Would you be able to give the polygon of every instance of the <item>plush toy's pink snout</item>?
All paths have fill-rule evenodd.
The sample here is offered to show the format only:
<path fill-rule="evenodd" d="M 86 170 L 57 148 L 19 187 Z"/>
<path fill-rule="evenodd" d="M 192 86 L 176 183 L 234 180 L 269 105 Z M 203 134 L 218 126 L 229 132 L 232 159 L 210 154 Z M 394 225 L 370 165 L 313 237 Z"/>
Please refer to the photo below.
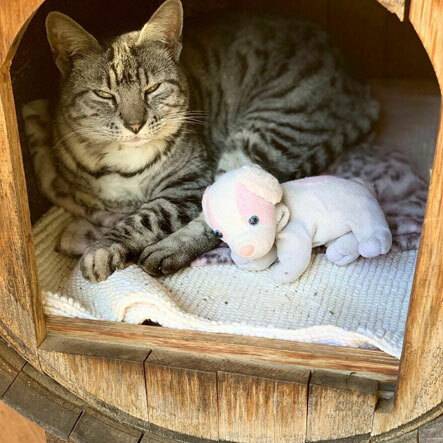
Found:
<path fill-rule="evenodd" d="M 239 248 L 239 254 L 244 257 L 249 257 L 254 254 L 255 249 L 253 245 L 245 245 Z"/>

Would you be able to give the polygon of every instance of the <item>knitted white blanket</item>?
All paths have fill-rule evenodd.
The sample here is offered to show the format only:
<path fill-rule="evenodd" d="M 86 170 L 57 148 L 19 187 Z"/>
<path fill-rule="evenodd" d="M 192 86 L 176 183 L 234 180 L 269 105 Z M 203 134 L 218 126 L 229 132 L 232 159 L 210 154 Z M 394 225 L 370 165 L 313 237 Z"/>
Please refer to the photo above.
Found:
<path fill-rule="evenodd" d="M 323 254 L 317 254 L 307 272 L 294 284 L 277 286 L 270 278 L 268 271 L 250 273 L 239 269 L 232 265 L 218 265 L 187 269 L 167 278 L 154 279 L 134 265 L 115 273 L 105 282 L 92 284 L 83 279 L 75 260 L 56 253 L 54 249 L 60 232 L 70 219 L 70 215 L 60 209 L 53 208 L 33 227 L 40 284 L 43 292 L 46 313 L 63 316 L 140 323 L 148 319 L 167 327 L 236 334 L 356 347 L 375 346 L 394 356 L 400 356 L 416 255 L 416 251 L 395 252 L 381 258 L 369 260 L 360 259 L 347 267 L 338 267 L 330 263 Z"/>

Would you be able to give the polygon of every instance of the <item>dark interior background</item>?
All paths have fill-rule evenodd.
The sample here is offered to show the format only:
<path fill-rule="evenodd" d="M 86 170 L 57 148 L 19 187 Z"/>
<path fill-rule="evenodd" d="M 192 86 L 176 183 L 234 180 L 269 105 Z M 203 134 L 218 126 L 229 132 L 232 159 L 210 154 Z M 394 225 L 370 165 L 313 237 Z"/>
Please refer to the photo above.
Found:
<path fill-rule="evenodd" d="M 223 9 L 260 12 L 271 12 L 305 18 L 320 24 L 330 32 L 337 46 L 341 48 L 356 76 L 364 78 L 396 78 L 435 79 L 433 68 L 419 39 L 409 22 L 401 22 L 375 0 L 183 0 L 186 19 L 204 20 L 206 14 L 220 14 Z M 11 68 L 24 159 L 32 219 L 34 223 L 50 206 L 36 188 L 29 156 L 23 136 L 20 109 L 23 104 L 34 99 L 53 97 L 57 90 L 58 73 L 53 62 L 46 39 L 44 21 L 48 11 L 58 10 L 72 17 L 96 37 L 101 38 L 131 30 L 141 28 L 162 1 L 155 0 L 47 0 L 32 18 L 19 46 Z"/>

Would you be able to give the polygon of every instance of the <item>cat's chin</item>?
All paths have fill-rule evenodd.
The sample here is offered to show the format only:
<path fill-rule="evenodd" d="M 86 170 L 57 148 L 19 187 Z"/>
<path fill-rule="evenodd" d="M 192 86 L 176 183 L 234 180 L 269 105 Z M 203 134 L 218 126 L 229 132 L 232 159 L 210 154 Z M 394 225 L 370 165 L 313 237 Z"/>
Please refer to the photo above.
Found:
<path fill-rule="evenodd" d="M 124 145 L 125 146 L 132 146 L 130 147 L 145 145 L 147 141 L 147 140 L 137 136 L 133 138 L 128 140 L 121 141 L 120 143 Z"/>

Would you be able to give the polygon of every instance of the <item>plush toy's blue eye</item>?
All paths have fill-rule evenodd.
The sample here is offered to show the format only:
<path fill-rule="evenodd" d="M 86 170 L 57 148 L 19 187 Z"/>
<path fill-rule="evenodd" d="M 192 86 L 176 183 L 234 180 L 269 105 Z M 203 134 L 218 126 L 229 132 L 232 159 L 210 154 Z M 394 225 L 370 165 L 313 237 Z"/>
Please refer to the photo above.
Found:
<path fill-rule="evenodd" d="M 248 221 L 250 225 L 257 225 L 259 222 L 259 218 L 256 216 L 254 215 L 250 217 Z"/>
<path fill-rule="evenodd" d="M 223 235 L 220 231 L 216 230 L 214 230 L 213 233 L 216 237 L 221 239 L 223 236 Z"/>

